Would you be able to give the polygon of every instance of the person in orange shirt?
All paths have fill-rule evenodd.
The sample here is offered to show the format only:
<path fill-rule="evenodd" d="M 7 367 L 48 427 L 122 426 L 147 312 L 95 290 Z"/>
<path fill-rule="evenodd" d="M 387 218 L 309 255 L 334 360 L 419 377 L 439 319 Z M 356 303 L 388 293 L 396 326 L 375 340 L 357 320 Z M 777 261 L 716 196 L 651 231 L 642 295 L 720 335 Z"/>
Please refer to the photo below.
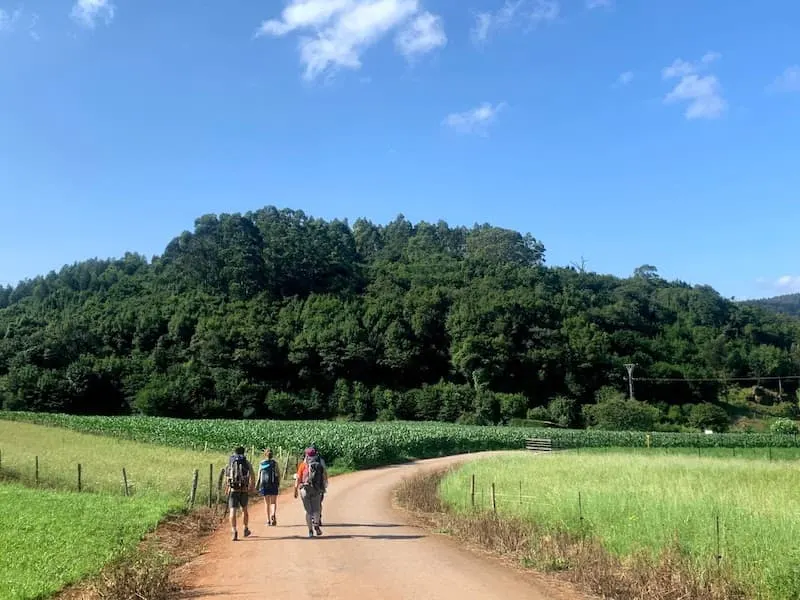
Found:
<path fill-rule="evenodd" d="M 327 470 L 315 448 L 308 448 L 305 452 L 304 460 L 299 464 L 295 480 L 294 495 L 295 499 L 299 495 L 302 500 L 306 516 L 309 537 L 313 538 L 315 533 L 319 536 L 323 534 L 320 526 L 321 520 L 321 501 L 327 487 Z"/>

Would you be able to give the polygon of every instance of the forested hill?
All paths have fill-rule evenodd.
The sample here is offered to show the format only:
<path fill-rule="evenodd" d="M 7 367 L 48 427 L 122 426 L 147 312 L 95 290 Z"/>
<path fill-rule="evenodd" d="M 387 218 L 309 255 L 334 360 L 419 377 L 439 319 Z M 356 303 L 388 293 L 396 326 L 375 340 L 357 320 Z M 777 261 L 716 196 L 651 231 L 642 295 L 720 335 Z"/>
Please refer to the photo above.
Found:
<path fill-rule="evenodd" d="M 798 324 L 794 320 L 726 300 L 710 288 L 663 280 L 647 265 L 625 279 L 567 268 L 544 266 L 544 246 L 532 236 L 490 226 L 450 227 L 445 222 L 412 224 L 402 217 L 382 227 L 361 219 L 353 224 L 315 219 L 300 212 L 269 207 L 246 215 L 204 216 L 151 261 L 132 253 L 119 260 L 90 260 L 0 291 L 0 395 L 5 409 L 86 413 L 145 413 L 177 416 L 393 418 L 498 421 L 555 400 L 564 423 L 578 419 L 576 403 L 591 403 L 604 385 L 627 391 L 624 363 L 635 362 L 637 377 L 682 379 L 787 375 L 799 373 Z M 721 387 L 714 383 L 636 381 L 636 398 L 671 404 L 716 400 Z"/>
<path fill-rule="evenodd" d="M 768 298 L 756 300 L 751 300 L 744 303 L 776 312 L 793 316 L 800 316 L 800 294 L 789 294 Z"/>

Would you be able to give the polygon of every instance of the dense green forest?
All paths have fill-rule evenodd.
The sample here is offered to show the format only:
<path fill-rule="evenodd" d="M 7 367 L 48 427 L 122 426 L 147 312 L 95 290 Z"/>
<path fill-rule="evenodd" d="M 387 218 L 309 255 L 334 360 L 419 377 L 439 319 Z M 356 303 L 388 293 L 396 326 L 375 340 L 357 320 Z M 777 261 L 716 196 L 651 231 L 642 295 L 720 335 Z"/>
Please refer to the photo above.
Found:
<path fill-rule="evenodd" d="M 788 315 L 795 316 L 800 316 L 800 294 L 787 294 L 769 298 L 747 301 L 746 304 L 758 307 Z"/>
<path fill-rule="evenodd" d="M 387 225 L 320 220 L 297 211 L 268 207 L 249 214 L 205 215 L 151 260 L 132 253 L 118 260 L 89 260 L 0 291 L 0 401 L 9 410 L 110 414 L 141 413 L 182 417 L 223 417 L 428 419 L 497 422 L 525 416 L 574 425 L 602 417 L 603 409 L 581 411 L 581 407 L 628 391 L 624 363 L 636 362 L 635 396 L 660 409 L 654 419 L 681 425 L 691 418 L 687 406 L 717 401 L 729 390 L 724 381 L 697 382 L 686 379 L 785 376 L 800 374 L 800 321 L 730 301 L 708 287 L 663 280 L 652 266 L 639 267 L 629 279 L 583 271 L 580 267 L 545 267 L 545 246 L 530 235 L 491 226 L 452 227 L 443 222 L 413 224 L 401 216 Z M 793 394 L 795 382 L 785 381 L 783 390 Z"/>

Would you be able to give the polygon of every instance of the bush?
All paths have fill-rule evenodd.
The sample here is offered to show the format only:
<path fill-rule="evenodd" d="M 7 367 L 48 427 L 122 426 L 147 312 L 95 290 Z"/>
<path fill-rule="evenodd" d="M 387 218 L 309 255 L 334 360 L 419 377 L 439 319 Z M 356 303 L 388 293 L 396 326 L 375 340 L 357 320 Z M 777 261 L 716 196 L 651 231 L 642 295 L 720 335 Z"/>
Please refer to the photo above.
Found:
<path fill-rule="evenodd" d="M 636 400 L 609 399 L 601 403 L 584 406 L 584 414 L 588 423 L 598 429 L 620 431 L 651 431 L 660 418 L 660 412 L 654 407 Z"/>
<path fill-rule="evenodd" d="M 688 423 L 691 427 L 701 429 L 710 429 L 716 432 L 724 432 L 729 428 L 730 420 L 728 413 L 719 406 L 708 403 L 692 405 L 689 415 Z"/>
<path fill-rule="evenodd" d="M 577 406 L 575 400 L 564 396 L 556 396 L 548 405 L 548 411 L 550 420 L 558 424 L 563 427 L 569 427 L 575 424 L 577 417 Z"/>
<path fill-rule="evenodd" d="M 779 418 L 772 422 L 770 426 L 770 433 L 788 435 L 800 433 L 800 428 L 796 422 L 787 418 Z"/>
<path fill-rule="evenodd" d="M 549 413 L 546 407 L 542 406 L 539 406 L 531 408 L 527 411 L 526 419 L 534 421 L 549 421 Z"/>

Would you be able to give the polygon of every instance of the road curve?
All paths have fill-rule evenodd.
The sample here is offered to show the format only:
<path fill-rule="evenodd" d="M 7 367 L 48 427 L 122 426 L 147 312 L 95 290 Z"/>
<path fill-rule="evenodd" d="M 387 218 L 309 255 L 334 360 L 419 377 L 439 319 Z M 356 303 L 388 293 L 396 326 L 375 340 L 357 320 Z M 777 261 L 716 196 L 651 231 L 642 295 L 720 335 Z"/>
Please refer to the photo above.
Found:
<path fill-rule="evenodd" d="M 332 478 L 324 504 L 324 536 L 308 540 L 301 503 L 285 492 L 279 499 L 278 527 L 266 527 L 262 502 L 251 503 L 251 537 L 234 543 L 230 539 L 227 523 L 209 539 L 207 552 L 180 570 L 179 577 L 185 588 L 184 598 L 215 600 L 223 597 L 233 599 L 290 598 L 294 600 L 380 599 L 385 600 L 462 600 L 466 599 L 539 600 L 568 600 L 578 596 L 507 567 L 497 561 L 462 548 L 453 540 L 405 524 L 402 513 L 391 506 L 392 491 L 404 478 L 421 469 L 434 469 L 491 453 L 480 453 L 467 456 L 450 457 L 348 474 Z"/>

